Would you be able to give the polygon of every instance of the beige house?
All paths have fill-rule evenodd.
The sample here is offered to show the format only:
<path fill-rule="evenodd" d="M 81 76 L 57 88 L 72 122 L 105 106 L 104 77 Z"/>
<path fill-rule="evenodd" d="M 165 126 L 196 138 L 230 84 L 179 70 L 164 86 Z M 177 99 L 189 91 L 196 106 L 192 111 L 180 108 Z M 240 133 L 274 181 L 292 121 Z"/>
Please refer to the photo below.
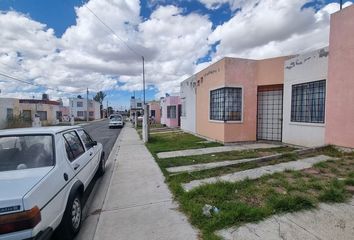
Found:
<path fill-rule="evenodd" d="M 42 125 L 48 125 L 57 124 L 61 115 L 60 108 L 60 102 L 56 101 L 52 101 L 48 99 L 47 95 L 44 95 L 42 99 L 27 99 L 5 98 L 0 98 L 0 129 L 11 127 L 27 127 L 31 126 L 35 116 L 39 116 Z"/>

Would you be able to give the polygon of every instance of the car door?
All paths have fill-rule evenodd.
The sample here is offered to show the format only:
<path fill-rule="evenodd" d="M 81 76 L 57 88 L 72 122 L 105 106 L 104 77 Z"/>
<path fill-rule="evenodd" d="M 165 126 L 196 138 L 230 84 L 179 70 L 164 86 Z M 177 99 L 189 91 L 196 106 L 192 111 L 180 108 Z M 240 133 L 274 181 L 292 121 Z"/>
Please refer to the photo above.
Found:
<path fill-rule="evenodd" d="M 91 157 L 89 151 L 85 151 L 85 148 L 78 134 L 75 130 L 73 130 L 63 134 L 65 142 L 65 147 L 67 154 L 68 159 L 76 177 L 84 184 L 85 190 L 88 185 L 90 181 L 91 171 L 90 161 Z"/>
<path fill-rule="evenodd" d="M 84 144 L 86 151 L 88 151 L 91 159 L 90 165 L 91 169 L 91 178 L 93 177 L 99 165 L 100 159 L 99 149 L 97 145 L 97 142 L 93 141 L 93 140 L 89 134 L 84 130 L 82 129 L 77 130 L 77 131 Z"/>

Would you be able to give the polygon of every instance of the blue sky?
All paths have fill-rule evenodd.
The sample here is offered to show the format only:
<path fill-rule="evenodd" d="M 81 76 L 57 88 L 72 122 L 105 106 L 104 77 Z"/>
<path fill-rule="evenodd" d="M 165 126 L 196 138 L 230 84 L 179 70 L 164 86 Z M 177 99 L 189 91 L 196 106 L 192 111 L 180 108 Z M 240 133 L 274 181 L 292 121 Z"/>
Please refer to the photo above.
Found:
<path fill-rule="evenodd" d="M 278 4 L 268 0 L 185 0 L 151 0 L 147 1 L 129 0 L 93 0 L 89 1 L 73 0 L 0 0 L 0 29 L 8 26 L 8 35 L 16 39 L 25 38 L 30 43 L 13 45 L 8 41 L 0 42 L 4 47 L 0 49 L 0 71 L 46 86 L 73 93 L 58 95 L 51 93 L 56 97 L 72 97 L 89 86 L 91 92 L 102 90 L 107 91 L 107 99 L 113 107 L 128 107 L 130 97 L 135 92 L 136 97 L 142 97 L 141 86 L 141 62 L 120 40 L 115 38 L 82 6 L 85 4 L 109 25 L 128 45 L 146 56 L 147 62 L 146 66 L 148 87 L 146 94 L 146 100 L 155 99 L 167 93 L 178 92 L 179 82 L 224 56 L 236 56 L 254 58 L 270 57 L 307 51 L 327 44 L 329 22 L 327 16 L 338 9 L 337 1 L 329 0 L 280 0 Z M 7 86 L 8 81 L 0 79 L 0 87 L 9 89 L 6 96 L 18 96 L 22 91 L 31 94 L 42 92 L 43 88 L 27 88 L 21 84 Z M 261 33 L 265 27 L 262 22 L 271 22 L 266 13 L 279 15 L 279 25 L 266 32 Z M 286 29 L 280 25 L 282 21 L 292 23 L 290 29 Z M 295 42 L 297 36 L 301 40 L 308 39 L 307 44 L 299 44 Z M 244 35 L 247 29 L 253 30 L 250 34 Z M 20 21 L 29 22 L 19 27 Z M 316 30 L 323 30 L 320 36 Z M 38 27 L 37 23 L 46 24 Z M 36 51 L 36 43 L 40 51 Z M 15 12 L 10 17 L 9 12 Z M 111 52 L 117 54 L 112 57 Z"/>

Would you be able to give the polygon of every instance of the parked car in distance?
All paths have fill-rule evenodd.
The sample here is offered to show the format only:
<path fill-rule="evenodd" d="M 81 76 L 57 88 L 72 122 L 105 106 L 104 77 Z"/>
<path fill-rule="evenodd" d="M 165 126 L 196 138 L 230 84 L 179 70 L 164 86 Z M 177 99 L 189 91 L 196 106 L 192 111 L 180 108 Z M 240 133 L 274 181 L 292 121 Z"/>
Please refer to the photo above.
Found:
<path fill-rule="evenodd" d="M 0 240 L 29 239 L 49 239 L 55 229 L 59 228 L 60 238 L 64 240 L 72 239 L 80 231 L 82 216 L 82 197 L 84 192 L 96 173 L 102 175 L 105 171 L 105 160 L 102 145 L 93 140 L 85 130 L 79 127 L 45 127 L 41 128 L 31 128 L 0 130 L 0 236 Z"/>
<path fill-rule="evenodd" d="M 111 116 L 110 114 L 109 121 L 109 128 L 113 128 L 120 127 L 120 128 L 124 126 L 124 121 L 122 116 L 117 114 L 112 114 Z"/>

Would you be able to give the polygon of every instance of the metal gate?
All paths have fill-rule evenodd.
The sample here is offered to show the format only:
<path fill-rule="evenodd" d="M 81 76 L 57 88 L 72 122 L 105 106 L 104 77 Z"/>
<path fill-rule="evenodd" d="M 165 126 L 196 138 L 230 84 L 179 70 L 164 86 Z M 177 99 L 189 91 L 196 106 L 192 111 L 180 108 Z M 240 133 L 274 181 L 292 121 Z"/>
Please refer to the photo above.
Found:
<path fill-rule="evenodd" d="M 282 125 L 283 103 L 283 85 L 277 85 L 273 86 L 259 87 L 257 97 L 257 139 L 259 140 L 282 141 Z"/>

